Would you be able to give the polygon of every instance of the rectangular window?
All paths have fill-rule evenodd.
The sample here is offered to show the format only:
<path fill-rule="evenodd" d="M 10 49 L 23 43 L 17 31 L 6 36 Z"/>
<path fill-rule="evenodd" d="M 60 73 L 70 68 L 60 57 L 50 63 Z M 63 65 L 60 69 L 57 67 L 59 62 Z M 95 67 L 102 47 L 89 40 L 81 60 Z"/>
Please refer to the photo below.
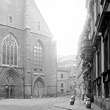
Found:
<path fill-rule="evenodd" d="M 96 95 L 96 85 L 94 85 L 93 90 L 94 95 Z"/>
<path fill-rule="evenodd" d="M 93 64 L 93 71 L 94 75 L 93 73 L 93 79 L 97 78 L 96 77 L 96 53 L 94 53 Z"/>
<path fill-rule="evenodd" d="M 109 91 L 110 93 L 109 87 L 110 89 L 109 85 L 110 81 L 109 83 L 108 81 L 104 83 L 105 96 L 105 98 L 109 98 Z"/>
<path fill-rule="evenodd" d="M 97 53 L 98 59 L 98 76 L 100 76 L 101 72 L 101 44 L 99 44 L 99 48 Z"/>
<path fill-rule="evenodd" d="M 63 78 L 63 74 L 61 74 L 61 78 Z"/>
<path fill-rule="evenodd" d="M 61 89 L 61 93 L 64 93 L 64 89 Z"/>
<path fill-rule="evenodd" d="M 104 40 L 104 68 L 106 71 L 108 64 L 108 35 Z"/>
<path fill-rule="evenodd" d="M 100 92 L 102 91 L 101 88 L 101 84 L 99 84 L 98 87 L 98 96 L 101 96 L 102 93 Z"/>
<path fill-rule="evenodd" d="M 61 83 L 61 87 L 63 87 L 63 83 Z"/>
<path fill-rule="evenodd" d="M 99 75 L 101 75 L 101 65 L 102 61 L 101 56 L 101 43 L 100 41 L 99 52 Z"/>

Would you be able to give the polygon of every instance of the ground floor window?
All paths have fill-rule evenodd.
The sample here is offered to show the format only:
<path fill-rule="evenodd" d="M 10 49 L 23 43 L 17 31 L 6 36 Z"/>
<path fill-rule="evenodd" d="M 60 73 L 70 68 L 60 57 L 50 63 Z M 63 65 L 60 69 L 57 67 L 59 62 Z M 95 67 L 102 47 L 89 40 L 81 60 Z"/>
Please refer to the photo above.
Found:
<path fill-rule="evenodd" d="M 106 81 L 104 84 L 105 96 L 105 98 L 108 98 L 109 97 L 110 87 L 110 82 Z"/>
<path fill-rule="evenodd" d="M 94 95 L 96 95 L 96 85 L 94 85 L 93 90 Z"/>
<path fill-rule="evenodd" d="M 98 96 L 101 96 L 102 92 L 101 88 L 101 84 L 99 84 L 98 87 Z"/>

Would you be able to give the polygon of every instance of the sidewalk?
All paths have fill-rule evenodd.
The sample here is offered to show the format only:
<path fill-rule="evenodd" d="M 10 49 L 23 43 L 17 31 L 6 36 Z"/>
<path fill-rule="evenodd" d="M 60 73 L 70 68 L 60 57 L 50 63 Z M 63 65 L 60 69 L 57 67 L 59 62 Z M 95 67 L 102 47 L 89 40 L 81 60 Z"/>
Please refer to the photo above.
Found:
<path fill-rule="evenodd" d="M 92 110 L 103 110 L 103 109 L 96 105 L 96 104 L 93 103 L 91 104 Z"/>
<path fill-rule="evenodd" d="M 70 110 L 103 110 L 101 108 L 96 105 L 92 103 L 91 105 L 91 109 L 87 109 L 84 104 L 84 103 L 80 98 L 76 98 L 75 104 L 74 105 L 70 105 L 69 102 L 69 100 L 66 101 L 62 103 L 60 103 L 53 105 L 54 107 L 59 108 Z"/>

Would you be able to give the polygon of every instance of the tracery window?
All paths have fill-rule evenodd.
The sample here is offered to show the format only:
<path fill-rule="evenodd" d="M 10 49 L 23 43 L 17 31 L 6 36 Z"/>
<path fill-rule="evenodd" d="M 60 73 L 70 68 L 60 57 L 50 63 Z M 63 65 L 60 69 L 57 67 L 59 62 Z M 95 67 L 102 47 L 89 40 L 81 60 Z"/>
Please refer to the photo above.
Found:
<path fill-rule="evenodd" d="M 36 70 L 36 72 L 43 72 L 44 61 L 44 57 L 43 56 L 44 52 L 43 47 L 40 41 L 37 41 L 35 45 L 34 46 L 34 70 Z"/>
<path fill-rule="evenodd" d="M 5 65 L 13 65 L 17 66 L 18 54 L 18 46 L 17 42 L 12 34 L 7 35 L 3 40 L 2 45 L 2 64 Z"/>

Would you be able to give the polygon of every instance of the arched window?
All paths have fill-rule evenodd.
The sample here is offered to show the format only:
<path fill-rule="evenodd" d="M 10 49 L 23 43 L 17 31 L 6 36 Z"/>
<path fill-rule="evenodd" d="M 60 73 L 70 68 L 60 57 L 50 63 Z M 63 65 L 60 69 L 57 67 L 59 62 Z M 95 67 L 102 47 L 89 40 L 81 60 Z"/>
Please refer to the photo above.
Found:
<path fill-rule="evenodd" d="M 2 43 L 2 49 L 3 53 L 2 58 L 2 64 L 7 65 L 13 65 L 17 66 L 17 62 L 18 58 L 17 55 L 18 57 L 18 46 L 17 42 L 12 34 L 8 34 L 10 35 L 7 35 L 4 39 Z"/>
<path fill-rule="evenodd" d="M 36 42 L 35 46 L 34 44 L 34 70 L 36 70 L 36 72 L 43 72 L 44 61 L 44 57 L 43 56 L 44 52 L 41 42 L 37 41 L 39 42 Z"/>

